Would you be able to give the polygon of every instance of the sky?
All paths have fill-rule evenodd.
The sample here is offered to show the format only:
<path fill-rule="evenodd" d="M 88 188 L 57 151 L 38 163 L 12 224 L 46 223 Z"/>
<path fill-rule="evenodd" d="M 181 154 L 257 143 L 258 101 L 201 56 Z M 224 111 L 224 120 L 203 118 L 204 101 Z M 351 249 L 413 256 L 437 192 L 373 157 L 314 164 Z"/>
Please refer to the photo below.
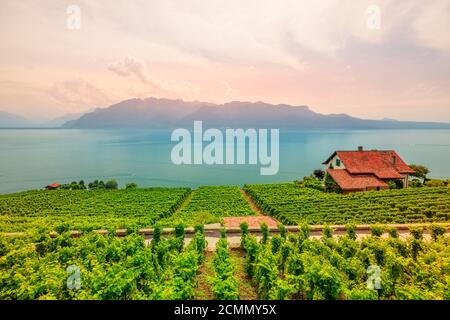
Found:
<path fill-rule="evenodd" d="M 450 0 L 371 0 L 287 0 L 283 1 L 243 0 L 104 0 L 100 1 L 0 0 L 0 110 L 36 119 L 49 119 L 70 113 L 86 112 L 131 98 L 160 97 L 221 103 L 232 101 L 262 101 L 277 104 L 306 105 L 319 113 L 346 113 L 357 117 L 374 119 L 389 118 L 404 120 L 450 121 Z"/>

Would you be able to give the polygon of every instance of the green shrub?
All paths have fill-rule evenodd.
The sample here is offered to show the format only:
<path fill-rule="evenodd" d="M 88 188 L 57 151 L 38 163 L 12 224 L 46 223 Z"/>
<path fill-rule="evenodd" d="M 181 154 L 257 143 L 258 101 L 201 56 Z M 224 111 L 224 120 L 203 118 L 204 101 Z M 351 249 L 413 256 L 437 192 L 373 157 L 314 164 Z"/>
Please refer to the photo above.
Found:
<path fill-rule="evenodd" d="M 356 225 L 352 223 L 346 225 L 346 232 L 348 237 L 353 240 L 356 240 L 357 237 L 356 232 Z"/>
<path fill-rule="evenodd" d="M 302 241 L 303 241 L 309 238 L 310 234 L 310 226 L 306 223 L 302 223 L 299 227 L 299 236 L 301 240 Z"/>
<path fill-rule="evenodd" d="M 198 224 L 194 226 L 194 232 L 196 233 L 200 233 L 204 235 L 204 225 L 202 224 Z"/>
<path fill-rule="evenodd" d="M 414 188 L 418 188 L 423 187 L 423 183 L 420 181 L 416 179 L 415 180 L 409 181 L 408 186 Z"/>
<path fill-rule="evenodd" d="M 129 190 L 133 190 L 138 188 L 138 185 L 137 184 L 132 182 L 133 183 L 127 183 L 125 189 Z"/>
<path fill-rule="evenodd" d="M 112 179 L 112 180 L 107 181 L 105 185 L 105 188 L 109 190 L 114 190 L 118 189 L 118 185 L 117 181 Z"/>
<path fill-rule="evenodd" d="M 260 227 L 262 235 L 261 243 L 263 244 L 267 243 L 269 236 L 269 230 L 268 225 L 264 222 L 262 223 L 261 223 Z"/>
<path fill-rule="evenodd" d="M 180 223 L 175 226 L 175 237 L 179 238 L 183 238 L 184 240 L 185 234 L 185 228 L 184 224 Z"/>
<path fill-rule="evenodd" d="M 423 238 L 423 228 L 419 227 L 412 227 L 410 228 L 409 229 L 410 233 L 413 238 L 417 240 L 422 240 Z"/>
<path fill-rule="evenodd" d="M 156 246 L 161 240 L 162 230 L 162 228 L 158 225 L 154 227 L 153 232 L 153 238 L 151 242 L 152 244 L 152 246 Z"/>
<path fill-rule="evenodd" d="M 271 239 L 271 245 L 272 253 L 275 254 L 278 252 L 283 241 L 283 238 L 279 235 L 273 235 Z"/>
<path fill-rule="evenodd" d="M 446 182 L 445 180 L 435 179 L 430 179 L 425 182 L 424 185 L 428 187 L 442 187 L 446 186 Z"/>
<path fill-rule="evenodd" d="M 226 228 L 222 227 L 220 230 L 220 238 L 222 239 L 226 239 Z"/>
<path fill-rule="evenodd" d="M 315 190 L 325 191 L 325 188 L 321 181 L 314 178 L 309 177 L 305 177 L 304 180 L 303 186 L 308 188 L 317 189 Z"/>
<path fill-rule="evenodd" d="M 64 223 L 57 225 L 55 229 L 55 231 L 59 234 L 61 234 L 69 231 L 70 229 L 70 225 L 67 223 Z"/>
<path fill-rule="evenodd" d="M 437 238 L 445 234 L 446 230 L 446 228 L 442 226 L 433 224 L 430 228 L 431 232 L 432 239 L 435 241 L 437 240 Z"/>
<path fill-rule="evenodd" d="M 326 173 L 324 182 L 325 186 L 325 191 L 328 192 L 340 193 L 341 191 L 340 187 L 339 186 L 329 174 L 327 174 Z"/>
<path fill-rule="evenodd" d="M 381 237 L 384 232 L 384 228 L 381 226 L 371 226 L 370 231 L 371 231 L 371 235 L 377 237 Z"/>
<path fill-rule="evenodd" d="M 247 222 L 242 222 L 240 225 L 241 235 L 241 239 L 240 246 L 242 249 L 244 248 L 245 240 L 249 233 L 248 229 L 249 227 Z"/>
<path fill-rule="evenodd" d="M 322 237 L 325 239 L 332 238 L 333 230 L 329 225 L 325 225 L 323 228 L 322 233 Z"/>
<path fill-rule="evenodd" d="M 403 188 L 403 184 L 402 180 L 398 179 L 390 179 L 386 181 L 389 187 L 389 189 L 401 189 Z"/>
<path fill-rule="evenodd" d="M 286 228 L 283 224 L 279 223 L 278 226 L 278 228 L 280 232 L 280 236 L 285 240 L 287 236 Z"/>
<path fill-rule="evenodd" d="M 393 227 L 391 227 L 387 229 L 387 231 L 390 237 L 393 238 L 398 238 L 399 236 L 399 234 L 397 228 Z"/>
<path fill-rule="evenodd" d="M 238 282 L 234 274 L 235 272 L 234 267 L 231 260 L 228 249 L 228 245 L 226 239 L 222 238 L 218 241 L 216 248 L 215 254 L 213 259 L 213 263 L 215 274 L 213 289 L 214 297 L 219 300 L 239 300 L 239 291 Z"/>

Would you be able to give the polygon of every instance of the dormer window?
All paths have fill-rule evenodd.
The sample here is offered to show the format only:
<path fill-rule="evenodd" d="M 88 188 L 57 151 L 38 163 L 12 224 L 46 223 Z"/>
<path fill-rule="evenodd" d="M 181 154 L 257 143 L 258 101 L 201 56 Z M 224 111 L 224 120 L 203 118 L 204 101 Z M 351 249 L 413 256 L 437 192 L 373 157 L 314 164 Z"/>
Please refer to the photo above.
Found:
<path fill-rule="evenodd" d="M 336 160 L 336 166 L 339 167 L 340 167 L 341 163 L 341 161 L 338 157 Z"/>

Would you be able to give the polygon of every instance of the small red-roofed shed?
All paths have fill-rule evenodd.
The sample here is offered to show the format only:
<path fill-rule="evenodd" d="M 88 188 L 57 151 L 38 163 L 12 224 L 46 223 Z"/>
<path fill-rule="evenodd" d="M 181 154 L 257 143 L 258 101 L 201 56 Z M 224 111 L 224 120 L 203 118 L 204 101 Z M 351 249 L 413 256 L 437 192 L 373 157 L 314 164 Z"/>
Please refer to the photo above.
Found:
<path fill-rule="evenodd" d="M 46 186 L 45 189 L 47 190 L 51 190 L 58 189 L 61 185 L 58 183 L 53 183 L 51 184 Z"/>

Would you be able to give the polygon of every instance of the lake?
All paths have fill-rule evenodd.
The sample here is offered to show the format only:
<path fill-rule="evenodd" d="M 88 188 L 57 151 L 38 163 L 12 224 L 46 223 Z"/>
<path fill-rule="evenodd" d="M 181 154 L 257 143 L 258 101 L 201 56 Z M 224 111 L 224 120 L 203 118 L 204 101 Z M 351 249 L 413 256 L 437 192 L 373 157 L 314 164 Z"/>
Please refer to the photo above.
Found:
<path fill-rule="evenodd" d="M 450 178 L 450 130 L 324 130 L 296 131 L 280 130 L 280 164 L 278 174 L 270 176 L 260 176 L 260 165 L 176 165 L 171 162 L 171 151 L 176 143 L 170 141 L 171 131 L 134 129 L 130 130 L 16 129 L 1 129 L 0 134 L 0 193 L 6 193 L 41 188 L 53 182 L 65 183 L 82 180 L 89 182 L 97 179 L 101 180 L 116 179 L 121 187 L 128 182 L 136 182 L 140 187 L 153 186 L 184 186 L 197 187 L 203 185 L 242 185 L 246 183 L 265 183 L 291 181 L 310 174 L 314 169 L 322 167 L 321 163 L 335 150 L 354 150 L 361 144 L 366 149 L 395 149 L 407 163 L 419 163 L 427 166 L 431 169 L 430 177 L 443 178 Z"/>

